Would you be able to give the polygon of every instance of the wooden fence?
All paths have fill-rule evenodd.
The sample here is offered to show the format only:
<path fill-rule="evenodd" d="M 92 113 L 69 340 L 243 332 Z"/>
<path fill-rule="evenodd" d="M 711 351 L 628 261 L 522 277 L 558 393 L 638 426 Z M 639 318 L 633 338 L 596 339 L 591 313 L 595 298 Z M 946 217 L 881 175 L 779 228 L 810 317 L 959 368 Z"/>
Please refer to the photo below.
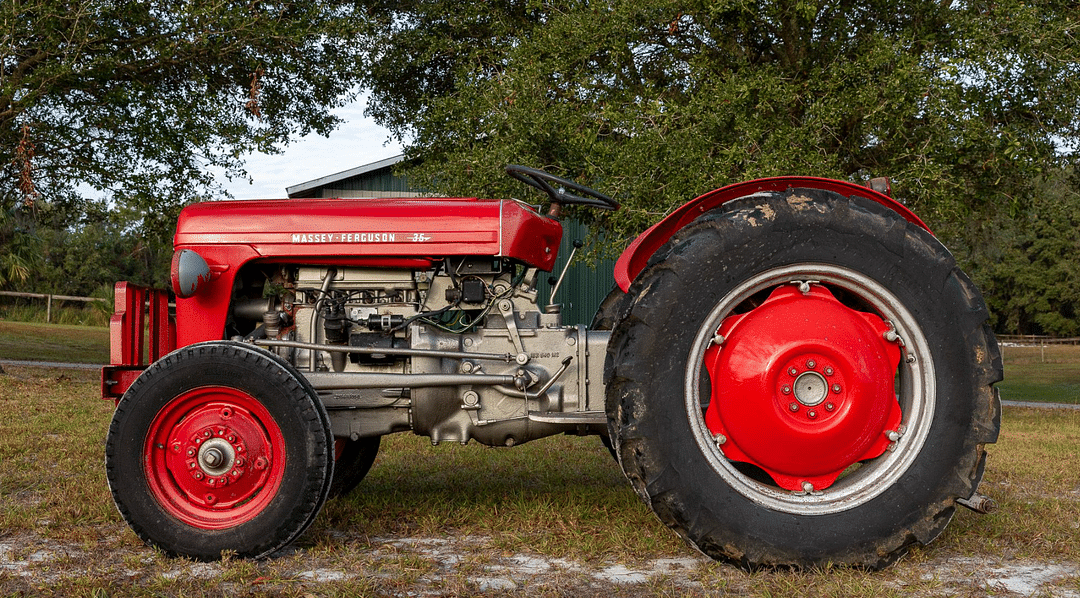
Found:
<path fill-rule="evenodd" d="M 96 302 L 109 302 L 110 299 L 48 294 L 33 293 L 4 291 L 0 291 L 0 296 L 6 296 L 22 298 L 39 299 L 45 299 L 47 303 L 46 322 L 51 324 L 51 319 L 52 307 L 54 302 L 72 301 L 85 303 Z"/>
<path fill-rule="evenodd" d="M 1054 345 L 1075 345 L 1080 344 L 1080 337 L 1054 337 L 1038 335 L 1002 335 L 995 335 L 999 343 L 1007 343 L 1019 345 L 1033 346 Z"/>

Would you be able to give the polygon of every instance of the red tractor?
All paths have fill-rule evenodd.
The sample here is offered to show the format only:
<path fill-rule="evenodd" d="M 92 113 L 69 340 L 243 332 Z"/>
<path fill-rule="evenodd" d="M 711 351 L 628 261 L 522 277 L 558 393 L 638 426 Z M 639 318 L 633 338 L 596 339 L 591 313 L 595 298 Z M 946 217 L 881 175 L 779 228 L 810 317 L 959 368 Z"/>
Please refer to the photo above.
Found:
<path fill-rule="evenodd" d="M 637 238 L 619 258 L 613 289 L 590 327 L 563 324 L 558 305 L 538 308 L 536 278 L 553 268 L 562 233 L 557 214 L 564 204 L 616 209 L 611 197 L 541 171 L 512 165 L 507 173 L 547 194 L 552 208 L 546 215 L 519 201 L 466 198 L 338 199 L 209 202 L 186 207 L 178 221 L 172 270 L 175 320 L 169 315 L 169 292 L 118 284 L 112 328 L 112 364 L 103 370 L 103 396 L 118 401 L 106 444 L 107 479 L 120 512 L 141 539 L 171 554 L 214 560 L 225 551 L 256 559 L 284 547 L 305 530 L 329 496 L 347 492 L 365 477 L 384 435 L 408 431 L 441 442 L 511 446 L 554 434 L 598 435 L 606 442 L 634 488 L 661 520 L 705 554 L 747 566 L 842 564 L 881 567 L 942 532 L 959 503 L 976 508 L 988 501 L 976 493 L 985 465 L 984 445 L 997 440 L 1000 409 L 994 383 L 1002 378 L 1002 364 L 981 294 L 919 218 L 882 192 L 841 181 L 796 177 L 756 180 L 719 189 L 689 202 Z"/>

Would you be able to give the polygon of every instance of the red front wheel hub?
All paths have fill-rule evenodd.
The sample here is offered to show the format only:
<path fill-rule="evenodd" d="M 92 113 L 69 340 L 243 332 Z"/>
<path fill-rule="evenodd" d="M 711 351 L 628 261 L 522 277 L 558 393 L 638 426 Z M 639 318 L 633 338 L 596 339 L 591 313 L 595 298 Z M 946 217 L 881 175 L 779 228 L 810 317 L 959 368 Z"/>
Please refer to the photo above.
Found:
<path fill-rule="evenodd" d="M 209 530 L 232 527 L 253 519 L 263 511 L 277 493 L 285 469 L 284 438 L 277 424 L 263 405 L 251 395 L 236 389 L 215 386 L 191 390 L 169 401 L 158 413 L 151 424 L 144 449 L 145 474 L 152 494 L 167 512 L 188 525 Z"/>
<path fill-rule="evenodd" d="M 895 393 L 895 379 L 901 356 L 899 345 L 888 337 L 892 327 L 878 316 L 844 306 L 824 285 L 780 285 L 761 305 L 748 312 L 723 319 L 713 344 L 705 354 L 705 365 L 711 384 L 711 399 L 704 418 L 725 456 L 732 461 L 750 463 L 767 472 L 779 487 L 795 491 L 819 490 L 831 486 L 846 469 L 859 462 L 885 453 L 903 418 Z"/>

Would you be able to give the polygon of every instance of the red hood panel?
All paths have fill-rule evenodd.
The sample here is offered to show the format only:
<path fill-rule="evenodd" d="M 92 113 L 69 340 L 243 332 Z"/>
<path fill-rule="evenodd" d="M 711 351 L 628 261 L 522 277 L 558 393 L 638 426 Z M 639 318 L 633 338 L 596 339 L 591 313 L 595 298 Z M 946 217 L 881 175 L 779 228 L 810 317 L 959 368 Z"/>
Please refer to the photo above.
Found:
<path fill-rule="evenodd" d="M 558 222 L 538 214 L 530 207 L 510 200 L 481 200 L 473 198 L 402 198 L 398 199 L 315 199 L 207 202 L 188 206 L 180 215 L 174 242 L 176 249 L 200 247 L 212 254 L 211 246 L 249 246 L 262 258 L 334 258 L 344 256 L 440 257 L 450 255 L 487 255 L 513 258 L 548 271 L 552 269 L 563 231 Z M 202 254 L 212 261 L 213 255 Z"/>

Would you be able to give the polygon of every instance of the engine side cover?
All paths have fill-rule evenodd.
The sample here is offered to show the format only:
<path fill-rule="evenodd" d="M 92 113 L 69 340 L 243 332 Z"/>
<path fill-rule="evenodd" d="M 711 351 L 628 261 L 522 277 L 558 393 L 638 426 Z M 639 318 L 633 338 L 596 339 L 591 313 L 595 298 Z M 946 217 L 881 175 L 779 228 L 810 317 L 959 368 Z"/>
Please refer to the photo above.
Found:
<path fill-rule="evenodd" d="M 202 247 L 201 255 L 213 261 L 207 246 L 240 245 L 251 247 L 259 258 L 303 258 L 307 263 L 336 262 L 343 256 L 428 257 L 462 255 L 486 255 L 512 258 L 547 271 L 553 267 L 562 233 L 560 223 L 541 215 L 528 206 L 512 200 L 484 200 L 473 198 L 388 198 L 384 199 L 315 199 L 207 202 L 189 206 L 181 213 L 174 242 L 176 248 Z"/>

